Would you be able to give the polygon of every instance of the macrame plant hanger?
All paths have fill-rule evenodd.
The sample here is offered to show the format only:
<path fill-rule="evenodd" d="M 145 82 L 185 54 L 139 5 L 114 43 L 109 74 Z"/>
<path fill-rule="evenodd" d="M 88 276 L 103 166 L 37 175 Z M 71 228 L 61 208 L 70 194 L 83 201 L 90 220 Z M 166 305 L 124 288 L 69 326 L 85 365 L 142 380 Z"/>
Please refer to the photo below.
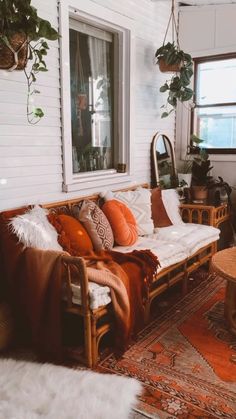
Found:
<path fill-rule="evenodd" d="M 172 40 L 173 44 L 176 40 L 176 44 L 179 51 L 180 48 L 179 43 L 178 28 L 175 16 L 175 0 L 172 0 L 171 12 L 170 15 L 166 30 L 163 42 L 163 46 L 165 44 L 166 38 L 171 24 L 172 30 Z"/>
<path fill-rule="evenodd" d="M 172 33 L 172 39 L 171 43 L 175 45 L 178 52 L 180 49 L 179 43 L 178 28 L 175 16 L 175 0 L 172 0 L 171 12 L 170 15 L 164 37 L 162 46 L 164 47 L 166 45 L 166 41 L 167 35 L 171 25 Z M 158 61 L 159 67 L 161 72 L 179 72 L 180 70 L 180 63 L 175 63 L 171 64 L 166 62 L 162 57 Z"/>

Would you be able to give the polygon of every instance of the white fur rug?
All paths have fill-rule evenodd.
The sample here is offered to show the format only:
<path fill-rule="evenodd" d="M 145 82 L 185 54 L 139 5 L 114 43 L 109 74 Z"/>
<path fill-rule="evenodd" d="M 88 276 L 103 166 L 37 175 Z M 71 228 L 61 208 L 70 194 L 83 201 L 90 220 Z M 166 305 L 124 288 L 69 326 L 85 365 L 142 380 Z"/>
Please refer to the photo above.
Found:
<path fill-rule="evenodd" d="M 108 374 L 101 374 L 83 370 L 80 371 L 50 364 L 40 364 L 31 362 L 17 361 L 10 359 L 0 359 L 0 419 L 101 419 L 127 419 L 136 402 L 137 395 L 141 393 L 142 389 L 141 385 L 137 380 L 120 376 Z"/>

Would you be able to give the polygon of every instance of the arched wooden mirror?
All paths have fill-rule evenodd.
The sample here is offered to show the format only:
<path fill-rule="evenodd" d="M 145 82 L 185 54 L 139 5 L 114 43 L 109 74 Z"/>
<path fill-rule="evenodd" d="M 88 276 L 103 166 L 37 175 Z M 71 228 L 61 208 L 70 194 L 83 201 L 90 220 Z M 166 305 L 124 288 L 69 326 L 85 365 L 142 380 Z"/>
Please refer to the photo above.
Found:
<path fill-rule="evenodd" d="M 176 168 L 175 157 L 173 147 L 171 142 L 169 138 L 164 134 L 157 132 L 154 136 L 152 140 L 151 149 L 152 169 L 152 186 L 159 186 L 164 189 L 173 188 L 178 186 L 178 180 Z"/>

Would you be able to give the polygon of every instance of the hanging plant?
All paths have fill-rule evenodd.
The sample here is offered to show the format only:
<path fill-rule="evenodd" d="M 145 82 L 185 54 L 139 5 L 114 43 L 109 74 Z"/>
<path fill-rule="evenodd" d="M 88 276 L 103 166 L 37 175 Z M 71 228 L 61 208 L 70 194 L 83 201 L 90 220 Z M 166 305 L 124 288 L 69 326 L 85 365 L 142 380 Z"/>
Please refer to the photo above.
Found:
<path fill-rule="evenodd" d="M 182 102 L 190 100 L 193 96 L 193 91 L 189 86 L 191 82 L 191 78 L 193 75 L 193 63 L 191 55 L 186 53 L 180 49 L 178 33 L 174 10 L 174 0 L 172 0 L 172 5 L 171 12 L 164 38 L 162 47 L 158 48 L 155 54 L 155 57 L 161 71 L 174 73 L 171 78 L 164 83 L 160 88 L 160 93 L 168 93 L 166 105 L 161 106 L 166 109 L 161 116 L 163 118 L 168 116 L 176 107 L 178 101 Z M 166 42 L 167 33 L 172 22 L 172 42 Z"/>
<path fill-rule="evenodd" d="M 27 119 L 30 124 L 36 124 L 44 115 L 42 108 L 36 108 L 31 105 L 33 95 L 41 93 L 33 87 L 36 81 L 38 73 L 48 71 L 45 59 L 49 49 L 46 40 L 57 40 L 59 36 L 58 32 L 54 29 L 48 21 L 43 19 L 38 16 L 37 11 L 31 4 L 31 0 L 0 0 L 0 69 L 4 69 L 9 71 L 18 70 L 24 70 L 27 82 Z M 27 64 L 31 60 L 31 65 Z"/>

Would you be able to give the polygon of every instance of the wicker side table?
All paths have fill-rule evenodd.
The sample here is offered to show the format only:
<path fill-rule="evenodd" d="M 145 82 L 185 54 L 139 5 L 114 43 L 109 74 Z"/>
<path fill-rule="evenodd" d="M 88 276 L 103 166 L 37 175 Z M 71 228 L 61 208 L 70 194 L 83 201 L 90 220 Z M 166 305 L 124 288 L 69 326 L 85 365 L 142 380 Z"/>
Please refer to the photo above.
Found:
<path fill-rule="evenodd" d="M 222 277 L 227 280 L 227 283 L 225 299 L 225 317 L 229 326 L 231 332 L 236 334 L 236 246 L 231 248 L 225 249 L 216 253 L 212 258 L 212 270 L 218 274 Z"/>

